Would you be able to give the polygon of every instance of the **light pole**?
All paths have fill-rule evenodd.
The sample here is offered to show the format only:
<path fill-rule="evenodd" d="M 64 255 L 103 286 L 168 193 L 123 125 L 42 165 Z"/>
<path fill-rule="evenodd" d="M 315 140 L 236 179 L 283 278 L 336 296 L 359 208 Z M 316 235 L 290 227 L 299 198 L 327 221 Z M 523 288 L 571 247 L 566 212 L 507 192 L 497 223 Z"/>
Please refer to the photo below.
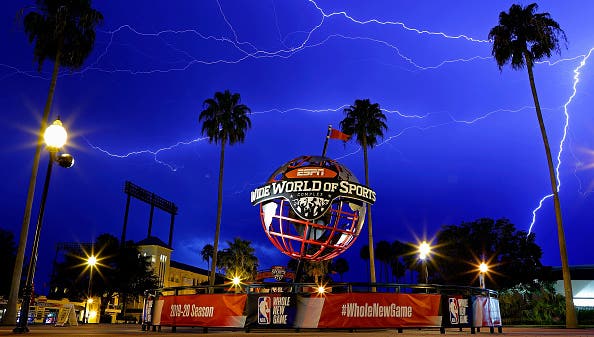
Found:
<path fill-rule="evenodd" d="M 46 201 L 53 163 L 55 160 L 61 166 L 67 168 L 71 167 L 74 163 L 73 157 L 69 154 L 58 154 L 61 147 L 66 143 L 67 137 L 67 132 L 63 127 L 59 118 L 45 130 L 44 137 L 50 157 L 48 162 L 48 166 L 45 179 L 35 233 L 27 274 L 26 283 L 24 288 L 19 319 L 16 326 L 13 330 L 14 333 L 24 333 L 29 331 L 27 326 L 30 303 L 33 295 L 33 281 L 36 267 L 41 228 L 42 224 Z"/>
<path fill-rule="evenodd" d="M 419 254 L 419 258 L 421 261 L 421 277 L 420 279 L 424 281 L 425 284 L 429 283 L 428 282 L 428 275 L 427 260 L 431 251 L 431 248 L 429 244 L 425 241 L 424 241 L 419 245 L 418 250 Z"/>
<path fill-rule="evenodd" d="M 89 298 L 85 300 L 85 305 L 83 315 L 83 323 L 87 324 L 88 322 L 88 316 L 89 316 L 88 312 L 90 312 L 91 308 L 91 304 L 94 302 L 92 297 L 89 297 Z"/>
<path fill-rule="evenodd" d="M 93 302 L 92 294 L 91 289 L 92 291 L 92 284 L 93 268 L 96 266 L 97 262 L 97 258 L 93 255 L 91 255 L 87 260 L 87 265 L 90 270 L 90 273 L 88 287 L 88 298 L 85 302 L 85 305 L 83 317 L 83 321 L 84 323 L 88 323 L 88 316 L 87 312 L 88 312 L 87 306 L 89 306 L 89 310 L 90 310 L 90 306 Z"/>
<path fill-rule="evenodd" d="M 485 275 L 488 271 L 489 269 L 488 265 L 484 262 L 482 262 L 479 266 L 479 284 L 480 288 L 485 289 Z"/>

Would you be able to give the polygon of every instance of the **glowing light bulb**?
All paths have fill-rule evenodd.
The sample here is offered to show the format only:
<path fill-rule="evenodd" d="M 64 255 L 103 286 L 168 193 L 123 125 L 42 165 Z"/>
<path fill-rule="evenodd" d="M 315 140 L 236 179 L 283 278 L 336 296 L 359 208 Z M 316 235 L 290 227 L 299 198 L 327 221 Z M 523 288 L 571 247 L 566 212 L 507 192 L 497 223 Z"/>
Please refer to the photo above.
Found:
<path fill-rule="evenodd" d="M 67 139 L 67 133 L 59 119 L 52 123 L 44 132 L 44 139 L 48 147 L 58 149 L 62 147 L 66 143 Z"/>
<path fill-rule="evenodd" d="M 423 241 L 419 246 L 419 250 L 420 258 L 421 260 L 425 260 L 428 256 L 430 254 L 431 248 L 429 244 L 425 241 Z"/>

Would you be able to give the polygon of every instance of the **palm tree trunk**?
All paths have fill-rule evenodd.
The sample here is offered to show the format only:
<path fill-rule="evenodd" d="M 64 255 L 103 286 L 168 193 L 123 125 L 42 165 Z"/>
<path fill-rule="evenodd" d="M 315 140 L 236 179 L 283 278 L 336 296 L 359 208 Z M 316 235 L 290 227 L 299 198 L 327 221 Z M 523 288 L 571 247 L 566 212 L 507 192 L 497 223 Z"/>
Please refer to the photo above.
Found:
<path fill-rule="evenodd" d="M 575 309 L 573 301 L 572 287 L 567 254 L 565 237 L 563 225 L 558 191 L 556 175 L 545 127 L 537 94 L 532 67 L 532 61 L 529 54 L 525 53 L 529 79 L 539 124 L 546 154 L 554 202 L 555 215 L 557 224 L 558 237 L 562 267 L 562 275 L 563 275 L 566 310 L 566 328 L 577 328 L 577 321 Z"/>
<path fill-rule="evenodd" d="M 369 258 L 370 260 L 370 283 L 376 283 L 376 278 L 374 256 L 374 248 L 373 235 L 372 224 L 371 205 L 367 204 L 368 231 Z M 368 152 L 366 139 L 364 136 L 363 141 L 364 162 L 365 176 L 365 183 L 368 188 L 369 186 L 368 158 Z M 375 292 L 375 287 L 372 287 L 372 292 Z"/>
<path fill-rule="evenodd" d="M 220 233 L 220 229 L 222 214 L 222 196 L 224 164 L 225 142 L 224 139 L 221 143 L 220 165 L 219 174 L 218 189 L 217 208 L 217 212 L 215 234 L 214 242 L 213 247 L 213 253 L 211 270 L 209 280 L 210 287 L 215 284 L 216 270 L 218 254 L 218 249 Z"/>
<path fill-rule="evenodd" d="M 24 260 L 26 246 L 31 214 L 32 205 L 34 197 L 36 181 L 40 158 L 40 154 L 43 143 L 43 136 L 44 132 L 47 127 L 48 117 L 52 106 L 60 65 L 61 48 L 58 48 L 56 55 L 52 77 L 46 102 L 42 118 L 36 146 L 33 165 L 29 185 L 24 215 L 21 230 L 18 248 L 13 271 L 9 299 L 7 305 L 7 310 L 5 314 L 5 324 L 16 325 L 17 303 Z"/>

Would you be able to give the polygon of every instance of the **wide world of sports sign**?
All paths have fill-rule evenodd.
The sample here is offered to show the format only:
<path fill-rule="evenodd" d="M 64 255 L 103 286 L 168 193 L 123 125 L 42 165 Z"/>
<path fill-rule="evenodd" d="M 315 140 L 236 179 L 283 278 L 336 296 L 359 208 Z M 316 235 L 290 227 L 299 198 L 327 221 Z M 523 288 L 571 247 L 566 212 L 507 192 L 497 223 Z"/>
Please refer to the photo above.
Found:
<path fill-rule="evenodd" d="M 333 200 L 339 197 L 360 201 L 372 205 L 376 200 L 376 193 L 371 189 L 352 180 L 347 180 L 336 170 L 331 167 L 321 167 L 316 164 L 292 168 L 284 172 L 280 181 L 273 180 L 251 191 L 250 200 L 253 205 L 280 198 L 288 200 L 294 212 L 302 219 L 313 220 L 317 219 L 326 213 Z"/>
<path fill-rule="evenodd" d="M 326 157 L 305 155 L 293 159 L 278 168 L 268 179 L 265 184 L 252 190 L 250 194 L 251 204 L 259 206 L 261 222 L 267 237 L 281 252 L 292 258 L 302 260 L 319 261 L 331 259 L 341 254 L 353 244 L 361 231 L 364 221 L 367 207 L 376 201 L 376 193 L 373 189 L 361 184 L 347 167 L 335 160 Z"/>

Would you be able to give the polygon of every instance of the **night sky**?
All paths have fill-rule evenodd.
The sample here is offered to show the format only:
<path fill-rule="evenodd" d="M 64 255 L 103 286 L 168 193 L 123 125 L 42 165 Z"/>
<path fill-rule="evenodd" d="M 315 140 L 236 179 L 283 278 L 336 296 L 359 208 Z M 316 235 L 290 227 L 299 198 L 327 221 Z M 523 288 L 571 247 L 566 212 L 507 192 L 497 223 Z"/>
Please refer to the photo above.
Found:
<path fill-rule="evenodd" d="M 543 265 L 560 265 L 552 198 L 545 200 L 533 219 L 533 211 L 550 191 L 546 160 L 526 71 L 499 70 L 491 55 L 491 44 L 486 40 L 489 30 L 498 23 L 498 12 L 509 10 L 512 1 L 433 1 L 417 2 L 377 1 L 222 1 L 94 1 L 93 6 L 106 17 L 98 31 L 94 51 L 79 71 L 61 70 L 50 120 L 60 116 L 71 136 L 66 149 L 77 159 L 73 169 L 54 168 L 41 239 L 38 279 L 47 279 L 58 241 L 90 242 L 105 231 L 120 237 L 126 201 L 123 186 L 127 179 L 179 205 L 173 242 L 175 260 L 205 268 L 199 253 L 204 244 L 213 243 L 220 147 L 202 138 L 198 117 L 204 100 L 225 89 L 240 93 L 244 104 L 252 108 L 251 125 L 245 143 L 226 148 L 221 244 L 238 236 L 252 241 L 263 269 L 289 260 L 269 243 L 259 221 L 258 208 L 250 205 L 250 190 L 263 184 L 276 168 L 302 154 L 321 154 L 328 123 L 338 127 L 344 108 L 358 99 L 368 98 L 383 108 L 389 129 L 381 143 L 369 152 L 370 181 L 378 196 L 373 210 L 375 242 L 433 237 L 440 226 L 483 218 L 509 218 L 520 230 L 533 230 L 543 251 Z M 570 265 L 594 263 L 590 247 L 594 233 L 594 169 L 593 58 L 589 59 L 594 43 L 594 3 L 588 0 L 564 2 L 540 1 L 539 12 L 549 12 L 567 33 L 567 49 L 535 67 L 535 79 L 556 165 L 560 159 L 561 200 Z M 0 13 L 0 40 L 4 46 L 0 58 L 0 99 L 2 146 L 1 228 L 13 230 L 18 241 L 37 136 L 53 64 L 46 62 L 40 74 L 21 24 L 14 17 L 33 1 L 3 1 Z M 327 155 L 342 162 L 364 182 L 362 150 L 353 142 L 330 141 Z M 133 199 L 126 238 L 141 241 L 146 235 L 150 206 Z M 352 269 L 344 278 L 353 281 L 369 280 L 358 251 L 367 243 L 367 227 L 346 254 Z M 44 150 L 39 171 L 29 239 L 30 247 L 48 156 Z M 167 242 L 170 215 L 156 210 L 152 232 Z"/>

